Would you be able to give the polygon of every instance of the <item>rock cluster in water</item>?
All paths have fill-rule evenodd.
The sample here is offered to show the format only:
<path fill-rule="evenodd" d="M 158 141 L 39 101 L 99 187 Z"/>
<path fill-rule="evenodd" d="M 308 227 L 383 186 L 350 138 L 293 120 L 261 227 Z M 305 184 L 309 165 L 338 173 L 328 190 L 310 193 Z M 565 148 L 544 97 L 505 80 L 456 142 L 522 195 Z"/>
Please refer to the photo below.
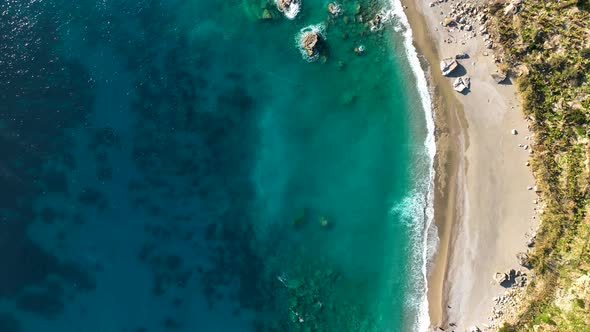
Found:
<path fill-rule="evenodd" d="M 366 36 L 369 31 L 374 32 L 379 31 L 394 15 L 379 8 L 374 1 L 358 1 L 355 5 L 345 6 L 335 1 L 331 1 L 324 7 L 328 14 L 325 20 L 317 25 L 304 28 L 296 38 L 296 42 L 306 60 L 311 61 L 319 59 L 324 63 L 327 59 L 328 47 L 323 29 L 336 26 L 343 30 L 341 34 L 342 39 L 346 40 L 357 33 L 360 38 Z M 283 16 L 289 19 L 295 19 L 301 8 L 302 0 L 261 0 L 257 3 L 245 3 L 244 8 L 249 16 L 262 21 L 273 21 L 279 16 Z M 349 49 L 359 55 L 365 53 L 365 46 L 358 44 Z M 304 31 L 310 28 L 314 31 Z"/>

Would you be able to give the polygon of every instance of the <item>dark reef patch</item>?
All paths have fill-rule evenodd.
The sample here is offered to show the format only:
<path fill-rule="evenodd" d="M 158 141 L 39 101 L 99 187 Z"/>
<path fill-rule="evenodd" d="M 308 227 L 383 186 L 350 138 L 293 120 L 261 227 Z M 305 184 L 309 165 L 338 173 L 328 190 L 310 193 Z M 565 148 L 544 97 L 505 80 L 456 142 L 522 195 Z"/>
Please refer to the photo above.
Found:
<path fill-rule="evenodd" d="M 19 321 L 14 316 L 14 315 L 8 313 L 0 312 L 0 331 L 5 332 L 22 332 L 21 326 Z"/>
<path fill-rule="evenodd" d="M 76 165 L 70 151 L 75 141 L 66 131 L 84 125 L 94 102 L 93 85 L 88 73 L 79 62 L 62 57 L 56 49 L 60 39 L 58 26 L 63 14 L 52 2 L 1 2 L 0 39 L 0 115 L 2 129 L 0 136 L 0 149 L 2 153 L 0 164 L 0 246 L 0 264 L 6 267 L 0 275 L 0 298 L 14 298 L 19 308 L 46 316 L 55 315 L 63 310 L 64 292 L 53 292 L 45 285 L 50 277 L 78 286 L 79 291 L 92 289 L 94 284 L 89 274 L 82 267 L 63 261 L 32 240 L 27 233 L 28 226 L 35 220 L 41 220 L 49 226 L 67 217 L 68 213 L 54 206 L 37 209 L 34 205 L 37 199 L 49 193 L 66 198 L 69 193 L 67 172 L 74 169 Z M 18 324 L 2 315 L 1 331 L 19 331 Z M 38 289 L 33 294 L 29 289 Z"/>

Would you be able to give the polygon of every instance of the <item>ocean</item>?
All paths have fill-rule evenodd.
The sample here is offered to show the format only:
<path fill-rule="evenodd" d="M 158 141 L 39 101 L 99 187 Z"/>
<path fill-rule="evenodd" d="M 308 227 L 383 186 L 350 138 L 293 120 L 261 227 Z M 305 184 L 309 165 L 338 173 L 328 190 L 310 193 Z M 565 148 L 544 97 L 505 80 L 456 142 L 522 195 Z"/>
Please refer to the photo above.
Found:
<path fill-rule="evenodd" d="M 337 16 L 328 12 L 328 0 L 305 0 L 281 12 L 273 0 L 135 0 L 64 1 L 56 0 L 8 0 L 0 3 L 0 260 L 0 332 L 295 331 L 419 331 L 428 327 L 425 275 L 431 237 L 434 142 L 430 99 L 401 3 L 375 0 L 338 0 Z M 310 58 L 299 42 L 305 31 L 316 31 L 321 42 Z"/>

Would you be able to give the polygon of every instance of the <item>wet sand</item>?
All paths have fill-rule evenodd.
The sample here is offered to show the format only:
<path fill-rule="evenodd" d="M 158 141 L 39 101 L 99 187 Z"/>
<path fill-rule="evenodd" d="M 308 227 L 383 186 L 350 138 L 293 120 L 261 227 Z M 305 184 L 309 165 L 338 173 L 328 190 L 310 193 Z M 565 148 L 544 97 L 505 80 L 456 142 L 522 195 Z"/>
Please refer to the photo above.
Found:
<path fill-rule="evenodd" d="M 526 251 L 526 236 L 535 225 L 532 219 L 535 194 L 526 187 L 534 185 L 532 174 L 525 164 L 530 154 L 518 144 L 529 144 L 527 124 L 520 109 L 515 87 L 510 84 L 496 84 L 489 75 L 497 69 L 492 57 L 493 51 L 485 49 L 483 39 L 479 35 L 462 43 L 463 32 L 450 32 L 440 24 L 450 5 L 459 2 L 455 0 L 429 7 L 431 1 L 415 0 L 402 0 L 413 31 L 416 46 L 425 60 L 423 64 L 429 73 L 434 96 L 437 145 L 436 171 L 435 222 L 438 229 L 439 246 L 430 268 L 428 297 L 431 325 L 455 331 L 463 331 L 475 325 L 484 330 L 495 323 L 489 320 L 494 298 L 505 290 L 493 282 L 493 274 L 517 267 L 516 252 Z M 439 68 L 439 59 L 463 52 L 469 53 L 470 59 L 459 60 L 467 75 L 471 77 L 471 90 L 466 94 L 457 93 L 451 87 L 454 78 L 444 77 Z M 455 43 L 444 43 L 452 35 Z M 511 135 L 511 129 L 517 129 L 518 135 Z M 473 28 L 478 32 L 479 24 Z"/>

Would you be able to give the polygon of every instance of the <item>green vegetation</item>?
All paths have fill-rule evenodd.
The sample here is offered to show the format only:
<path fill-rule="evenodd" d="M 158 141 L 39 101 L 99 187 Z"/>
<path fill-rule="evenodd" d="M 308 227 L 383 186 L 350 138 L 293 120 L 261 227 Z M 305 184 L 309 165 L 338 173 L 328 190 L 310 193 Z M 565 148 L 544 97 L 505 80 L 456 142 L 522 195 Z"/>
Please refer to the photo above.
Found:
<path fill-rule="evenodd" d="M 530 255 L 536 277 L 527 290 L 527 304 L 517 318 L 507 323 L 499 331 L 590 331 L 590 223 L 590 1 L 586 0 L 529 0 L 525 0 L 521 10 L 515 16 L 505 16 L 502 10 L 504 3 L 496 1 L 489 8 L 494 15 L 493 20 L 494 33 L 501 50 L 502 57 L 514 75 L 521 95 L 524 114 L 528 116 L 535 135 L 535 143 L 531 163 L 544 206 L 540 216 L 542 222 L 537 235 L 536 244 Z"/>

